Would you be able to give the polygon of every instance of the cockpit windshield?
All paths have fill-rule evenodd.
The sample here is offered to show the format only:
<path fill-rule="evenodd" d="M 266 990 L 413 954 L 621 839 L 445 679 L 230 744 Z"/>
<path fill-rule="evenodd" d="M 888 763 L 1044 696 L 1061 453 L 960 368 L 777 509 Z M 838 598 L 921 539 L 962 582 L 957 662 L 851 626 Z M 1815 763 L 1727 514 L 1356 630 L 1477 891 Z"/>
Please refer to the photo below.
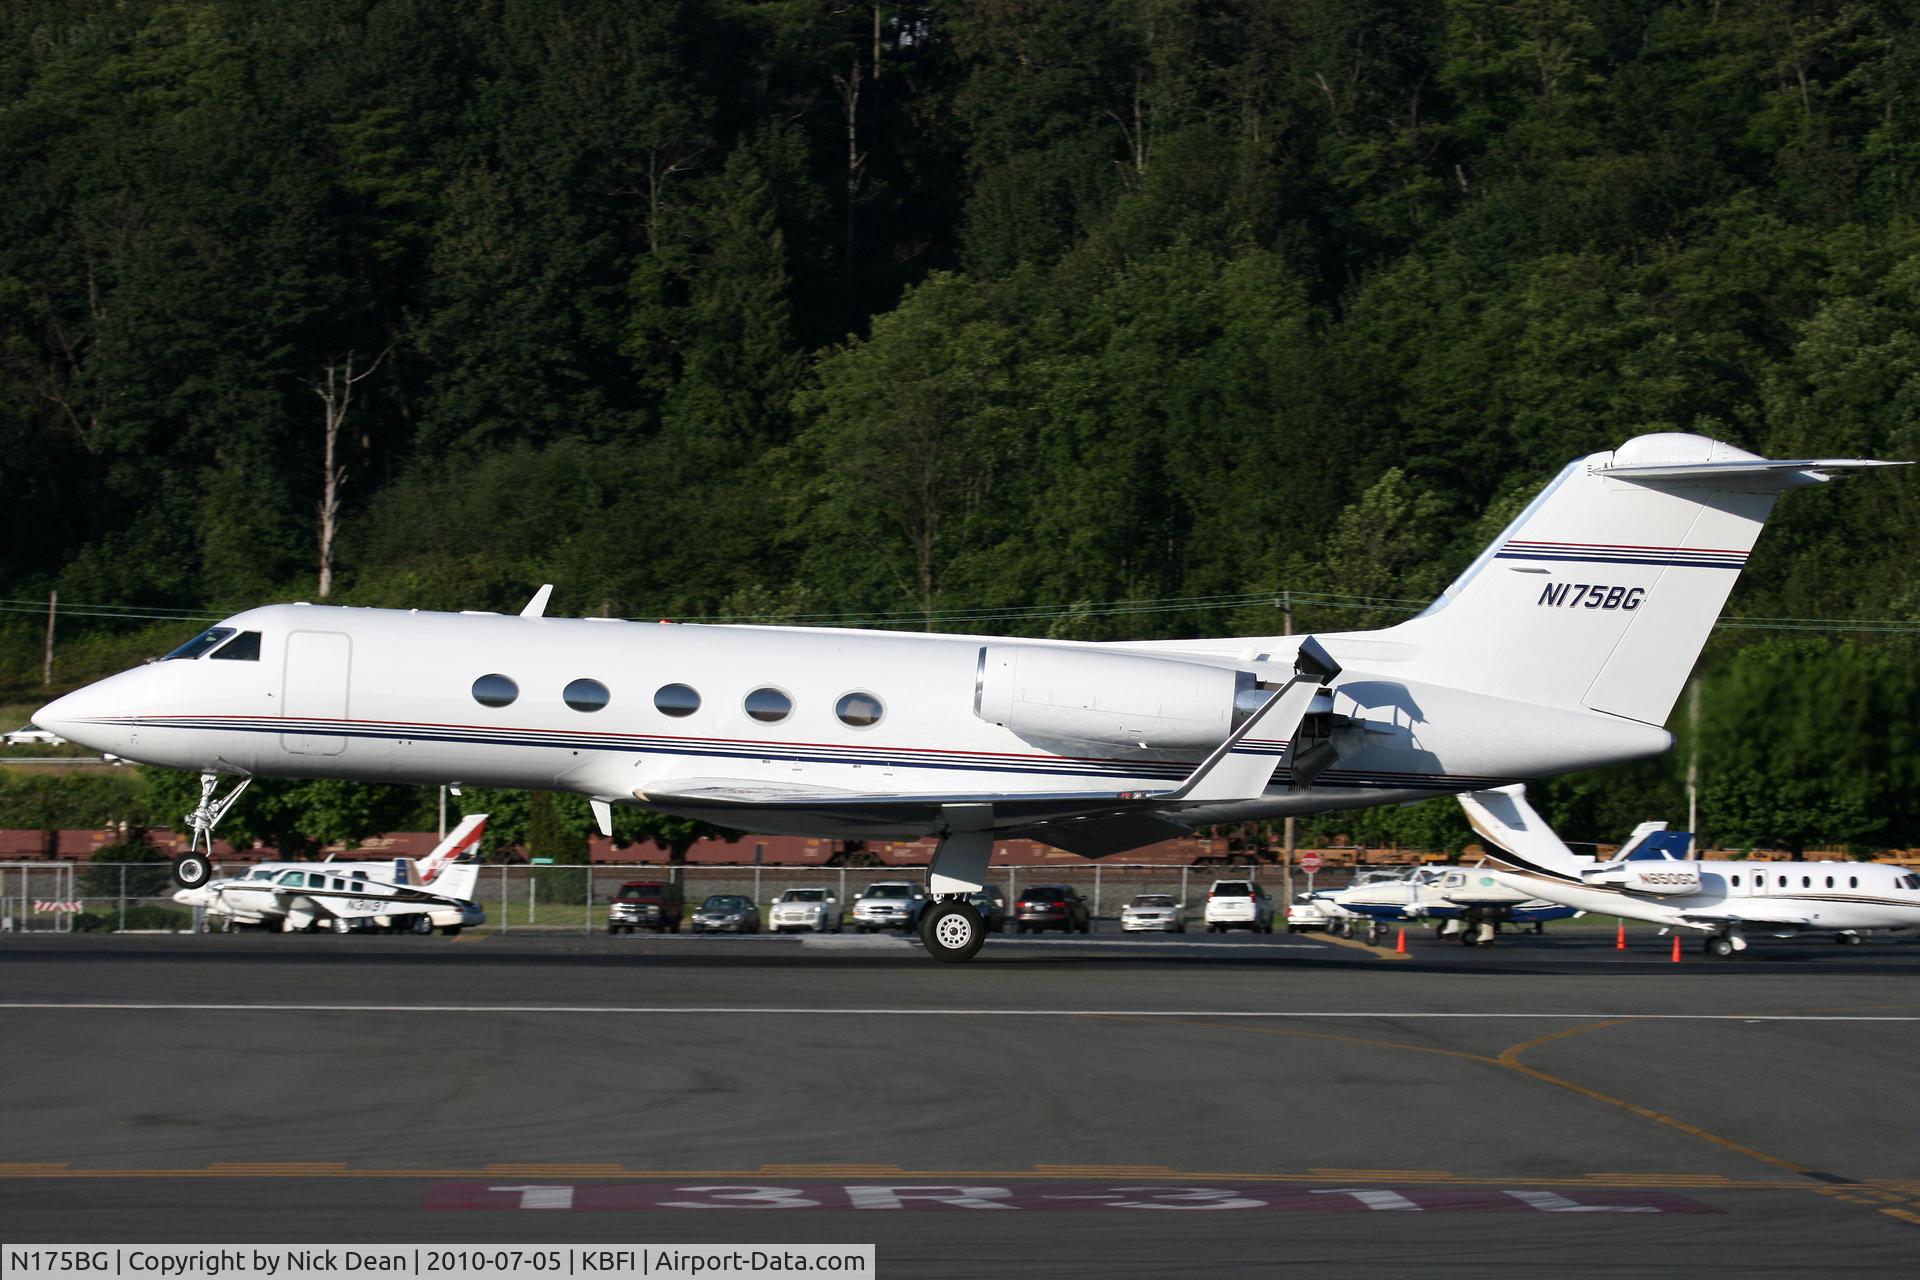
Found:
<path fill-rule="evenodd" d="M 222 645 L 211 654 L 211 660 L 259 661 L 261 646 L 261 633 L 254 631 L 243 631 L 226 643 Z"/>
<path fill-rule="evenodd" d="M 215 646 L 235 634 L 235 628 L 227 627 L 214 627 L 208 629 L 164 656 L 162 660 L 193 659 L 200 657 Z"/>

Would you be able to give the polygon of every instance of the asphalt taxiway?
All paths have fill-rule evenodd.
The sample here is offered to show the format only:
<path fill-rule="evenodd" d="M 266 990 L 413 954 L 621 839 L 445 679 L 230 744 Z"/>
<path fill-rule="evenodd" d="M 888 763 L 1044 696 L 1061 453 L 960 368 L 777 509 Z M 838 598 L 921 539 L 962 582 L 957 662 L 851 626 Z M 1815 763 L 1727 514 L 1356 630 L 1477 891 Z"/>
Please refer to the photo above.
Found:
<path fill-rule="evenodd" d="M 1409 957 L 1305 936 L 994 940 L 973 964 L 947 967 L 892 939 L 194 937 L 0 936 L 1 1237 L 7 1241 L 877 1242 L 881 1276 L 1267 1274 L 1283 1263 L 1326 1273 L 1454 1275 L 1522 1265 L 1567 1274 L 1910 1274 L 1920 1263 L 1920 1099 L 1908 1085 L 1920 1035 L 1920 944 L 1761 943 L 1741 961 L 1671 960 L 1665 942 L 1640 934 L 1624 954 L 1597 930 L 1564 929 L 1471 950 L 1414 934 Z"/>

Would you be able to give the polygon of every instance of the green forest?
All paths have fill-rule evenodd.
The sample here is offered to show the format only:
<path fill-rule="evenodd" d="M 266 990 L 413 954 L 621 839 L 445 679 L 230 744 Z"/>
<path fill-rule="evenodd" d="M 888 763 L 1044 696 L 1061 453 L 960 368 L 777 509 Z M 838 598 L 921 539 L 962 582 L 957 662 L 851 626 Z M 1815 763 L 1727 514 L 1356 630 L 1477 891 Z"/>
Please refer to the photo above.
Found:
<path fill-rule="evenodd" d="M 1902 0 L 964 0 L 924 5 L 804 0 L 8 0 L 0 24 L 0 701 L 29 709 L 42 695 L 48 594 L 61 599 L 51 689 L 61 690 L 166 649 L 227 610 L 287 599 L 420 608 L 514 609 L 549 580 L 557 614 L 922 628 L 1089 639 L 1281 632 L 1384 626 L 1428 601 L 1565 461 L 1649 430 L 1699 431 L 1769 455 L 1920 458 L 1920 26 Z M 1681 745 L 1661 761 L 1551 783 L 1543 805 L 1570 839 L 1618 839 L 1640 818 L 1685 819 L 1684 771 L 1697 747 L 1702 835 L 1725 848 L 1920 845 L 1918 479 L 1904 470 L 1793 497 L 1765 533 L 1673 725 Z M 344 794 L 334 785 L 276 792 L 285 828 L 370 829 L 422 813 L 420 795 Z M 1458 846 L 1469 837 L 1451 801 L 1316 820 L 1302 836 Z M 10 781 L 5 812 L 86 816 L 135 793 Z"/>

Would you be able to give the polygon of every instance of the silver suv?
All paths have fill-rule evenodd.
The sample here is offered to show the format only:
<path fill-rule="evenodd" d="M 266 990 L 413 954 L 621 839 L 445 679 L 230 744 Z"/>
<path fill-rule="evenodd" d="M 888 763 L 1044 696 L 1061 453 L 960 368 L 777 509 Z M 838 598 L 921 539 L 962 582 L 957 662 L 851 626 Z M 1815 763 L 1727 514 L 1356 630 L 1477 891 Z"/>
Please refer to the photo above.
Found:
<path fill-rule="evenodd" d="M 851 915 L 856 931 L 863 933 L 892 928 L 910 932 L 916 927 L 930 900 L 920 884 L 904 882 L 875 882 L 855 897 Z"/>

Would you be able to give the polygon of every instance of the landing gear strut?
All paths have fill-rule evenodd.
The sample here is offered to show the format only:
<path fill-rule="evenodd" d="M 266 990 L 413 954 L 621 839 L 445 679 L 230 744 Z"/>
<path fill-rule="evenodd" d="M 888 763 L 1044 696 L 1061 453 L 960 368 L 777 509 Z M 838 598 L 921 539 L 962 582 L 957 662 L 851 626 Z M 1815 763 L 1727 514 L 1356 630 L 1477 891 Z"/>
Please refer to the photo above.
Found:
<path fill-rule="evenodd" d="M 193 831 L 190 851 L 174 861 L 172 869 L 175 882 L 185 888 L 197 888 L 205 884 L 211 876 L 212 831 L 250 784 L 252 776 L 244 776 L 225 797 L 216 800 L 214 794 L 221 775 L 209 772 L 201 773 L 201 797 L 199 805 L 184 818 Z"/>
<path fill-rule="evenodd" d="M 982 917 L 966 898 L 983 888 L 992 851 L 991 809 L 987 806 L 951 805 L 942 812 L 949 825 L 936 850 L 929 869 L 929 889 L 935 902 L 923 912 L 919 924 L 920 939 L 930 955 L 941 961 L 959 963 L 973 958 L 984 942 L 986 931 Z"/>

